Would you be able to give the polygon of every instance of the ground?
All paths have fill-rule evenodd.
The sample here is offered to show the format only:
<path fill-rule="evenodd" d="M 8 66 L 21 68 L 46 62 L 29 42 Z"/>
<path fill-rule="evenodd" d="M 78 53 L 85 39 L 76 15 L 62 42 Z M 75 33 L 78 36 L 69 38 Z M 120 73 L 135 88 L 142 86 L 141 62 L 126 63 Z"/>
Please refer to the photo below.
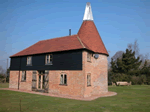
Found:
<path fill-rule="evenodd" d="M 9 83 L 0 83 L 0 88 L 8 88 L 9 87 Z"/>
<path fill-rule="evenodd" d="M 48 96 L 44 96 L 26 93 L 4 90 L 0 90 L 0 112 L 12 112 L 12 111 L 16 112 L 20 112 L 20 98 L 21 100 L 21 112 L 52 112 L 56 111 L 63 112 L 150 112 L 150 86 L 146 85 L 134 85 L 130 86 L 109 87 L 109 91 L 113 91 L 119 93 L 115 96 L 99 98 L 95 100 L 91 101 L 83 101 L 73 100 L 69 99 L 52 97 Z M 0 87 L 8 87 L 8 84 L 0 84 Z"/>

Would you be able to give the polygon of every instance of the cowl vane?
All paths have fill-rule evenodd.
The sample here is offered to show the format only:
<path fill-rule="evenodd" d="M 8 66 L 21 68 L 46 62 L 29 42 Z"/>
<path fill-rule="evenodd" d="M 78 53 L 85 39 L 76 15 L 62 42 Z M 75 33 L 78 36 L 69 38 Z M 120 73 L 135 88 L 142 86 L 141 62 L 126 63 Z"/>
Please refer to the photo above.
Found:
<path fill-rule="evenodd" d="M 91 6 L 89 2 L 87 2 L 84 15 L 83 20 L 83 21 L 86 20 L 93 20 L 93 18 Z"/>

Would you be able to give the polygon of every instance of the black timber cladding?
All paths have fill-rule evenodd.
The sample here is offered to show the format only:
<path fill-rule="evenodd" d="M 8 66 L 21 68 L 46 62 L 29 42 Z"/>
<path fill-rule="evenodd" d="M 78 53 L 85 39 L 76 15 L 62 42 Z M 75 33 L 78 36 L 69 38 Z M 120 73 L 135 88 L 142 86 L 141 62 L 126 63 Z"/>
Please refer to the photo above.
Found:
<path fill-rule="evenodd" d="M 45 58 L 46 54 L 31 55 L 32 57 L 32 66 L 27 66 L 27 56 L 16 57 L 12 57 L 11 59 L 10 70 L 82 70 L 82 50 L 73 50 L 71 51 L 67 51 L 51 53 L 52 55 L 53 53 L 53 64 L 51 65 L 45 65 Z M 21 64 L 20 62 L 21 60 Z"/>

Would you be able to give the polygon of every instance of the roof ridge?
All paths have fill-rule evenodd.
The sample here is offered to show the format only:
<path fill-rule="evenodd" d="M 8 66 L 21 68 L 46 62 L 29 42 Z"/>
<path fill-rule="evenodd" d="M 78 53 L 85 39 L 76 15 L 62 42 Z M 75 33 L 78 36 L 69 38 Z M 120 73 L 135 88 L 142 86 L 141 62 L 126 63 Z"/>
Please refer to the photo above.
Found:
<path fill-rule="evenodd" d="M 77 38 L 84 49 L 85 48 L 86 48 L 82 42 L 78 35 L 77 34 Z"/>
<path fill-rule="evenodd" d="M 41 41 L 45 41 L 54 39 L 66 37 L 70 36 L 74 36 L 78 34 L 73 34 L 75 35 L 69 35 L 60 37 L 50 38 L 52 39 L 40 40 Z"/>

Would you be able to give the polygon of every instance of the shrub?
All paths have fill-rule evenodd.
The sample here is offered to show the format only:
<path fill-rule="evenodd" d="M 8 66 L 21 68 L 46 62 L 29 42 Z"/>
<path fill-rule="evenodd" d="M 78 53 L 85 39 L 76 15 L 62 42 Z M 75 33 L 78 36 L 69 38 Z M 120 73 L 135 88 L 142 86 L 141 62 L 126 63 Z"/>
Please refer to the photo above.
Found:
<path fill-rule="evenodd" d="M 120 73 L 113 73 L 112 76 L 112 82 L 123 81 L 131 82 L 129 81 L 131 81 L 131 77 L 129 75 Z"/>
<path fill-rule="evenodd" d="M 108 85 L 112 85 L 112 72 L 108 71 Z"/>
<path fill-rule="evenodd" d="M 10 83 L 9 82 L 9 76 L 6 77 L 6 82 Z"/>
<path fill-rule="evenodd" d="M 5 76 L 1 74 L 0 73 L 0 78 L 5 78 Z"/>
<path fill-rule="evenodd" d="M 150 85 L 150 76 L 148 76 L 147 79 L 147 84 Z"/>
<path fill-rule="evenodd" d="M 147 78 L 146 75 L 143 75 L 139 76 L 132 76 L 131 80 L 133 85 L 136 85 L 147 84 L 148 80 L 147 82 Z"/>
<path fill-rule="evenodd" d="M 139 84 L 138 83 L 139 77 L 137 76 L 132 76 L 131 80 L 132 84 L 133 85 Z"/>
<path fill-rule="evenodd" d="M 140 77 L 140 81 L 142 84 L 146 84 L 147 80 L 147 79 L 146 75 L 141 75 Z"/>

